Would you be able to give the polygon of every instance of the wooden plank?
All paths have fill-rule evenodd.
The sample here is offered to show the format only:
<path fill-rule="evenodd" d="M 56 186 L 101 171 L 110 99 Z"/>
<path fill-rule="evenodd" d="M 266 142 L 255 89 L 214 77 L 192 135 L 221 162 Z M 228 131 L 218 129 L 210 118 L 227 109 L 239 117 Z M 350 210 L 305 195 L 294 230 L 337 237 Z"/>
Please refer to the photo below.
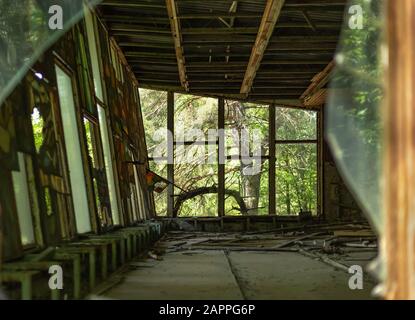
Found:
<path fill-rule="evenodd" d="M 189 85 L 187 79 L 185 61 L 184 52 L 182 44 L 182 37 L 180 27 L 180 22 L 177 15 L 177 11 L 176 4 L 175 0 L 166 0 L 166 4 L 170 22 L 175 47 L 176 55 L 178 66 L 179 71 L 180 81 L 185 91 L 189 91 Z"/>
<path fill-rule="evenodd" d="M 317 106 L 322 104 L 325 102 L 327 91 L 325 87 L 329 80 L 335 65 L 334 61 L 331 61 L 326 67 L 323 71 L 319 73 L 312 79 L 312 83 L 310 85 L 300 98 L 303 102 L 304 105 L 309 106 Z"/>
<path fill-rule="evenodd" d="M 385 128 L 384 135 L 385 156 L 383 164 L 384 174 L 383 178 L 384 212 L 384 233 L 382 241 L 383 255 L 386 263 L 385 268 L 386 272 L 385 295 L 387 299 L 411 300 L 415 299 L 415 203 L 414 199 L 415 189 L 415 115 L 414 111 L 415 99 L 415 40 L 413 35 L 415 14 L 415 1 L 411 0 L 387 1 L 387 35 L 389 51 L 389 69 L 387 73 L 385 86 L 388 90 L 385 107 L 383 111 Z"/>
<path fill-rule="evenodd" d="M 266 49 L 275 27 L 277 21 L 279 17 L 282 7 L 286 0 L 268 0 L 266 6 L 257 37 L 254 47 L 253 47 L 250 59 L 245 75 L 243 83 L 241 89 L 240 93 L 243 94 L 248 95 L 251 90 L 254 79 L 255 79 L 256 73 L 260 66 Z"/>
<path fill-rule="evenodd" d="M 320 235 L 327 234 L 327 232 L 317 232 L 315 233 L 309 234 L 299 237 L 294 238 L 286 241 L 282 243 L 272 247 L 274 249 L 281 249 L 285 247 L 290 246 L 294 244 L 298 241 L 302 241 L 311 238 L 316 237 Z"/>
<path fill-rule="evenodd" d="M 363 229 L 361 230 L 334 230 L 333 232 L 334 236 L 339 237 L 358 237 L 356 238 L 365 237 L 375 237 L 375 235 L 371 229 Z"/>

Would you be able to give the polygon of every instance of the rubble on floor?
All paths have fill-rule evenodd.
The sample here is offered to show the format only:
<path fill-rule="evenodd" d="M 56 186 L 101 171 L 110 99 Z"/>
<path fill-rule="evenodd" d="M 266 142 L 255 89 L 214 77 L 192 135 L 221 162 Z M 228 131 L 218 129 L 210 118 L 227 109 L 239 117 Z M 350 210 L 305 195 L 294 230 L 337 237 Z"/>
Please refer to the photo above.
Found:
<path fill-rule="evenodd" d="M 196 250 L 252 251 L 277 252 L 282 251 L 304 253 L 310 254 L 317 258 L 322 258 L 326 262 L 332 260 L 337 262 L 345 267 L 358 264 L 366 266 L 370 261 L 376 258 L 378 249 L 376 236 L 367 224 L 334 224 L 330 225 L 317 225 L 306 227 L 290 228 L 290 230 L 282 228 L 271 231 L 242 233 L 208 233 L 170 232 L 157 244 L 167 252 L 171 252 Z M 168 242 L 168 247 L 162 246 Z"/>
<path fill-rule="evenodd" d="M 221 233 L 170 231 L 154 246 L 148 259 L 135 262 L 126 277 L 125 283 L 120 285 L 109 293 L 111 297 L 125 299 L 298 299 L 369 299 L 376 282 L 369 274 L 365 272 L 365 290 L 361 292 L 354 292 L 348 288 L 349 268 L 356 265 L 366 269 L 369 263 L 377 257 L 377 238 L 367 224 L 331 224 L 282 228 L 263 232 Z M 171 292 L 174 283 L 181 288 Z M 227 284 L 224 288 L 222 281 Z"/>

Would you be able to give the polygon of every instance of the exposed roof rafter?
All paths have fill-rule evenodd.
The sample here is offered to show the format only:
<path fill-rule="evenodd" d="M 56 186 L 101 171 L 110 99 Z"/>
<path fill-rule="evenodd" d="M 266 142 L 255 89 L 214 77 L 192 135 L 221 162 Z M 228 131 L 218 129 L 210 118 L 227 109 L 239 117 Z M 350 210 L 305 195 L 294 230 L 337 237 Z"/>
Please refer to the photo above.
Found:
<path fill-rule="evenodd" d="M 264 54 L 274 30 L 277 21 L 281 12 L 281 10 L 286 0 L 268 0 L 254 46 L 253 47 L 249 62 L 242 85 L 240 92 L 241 94 L 248 95 L 250 92 L 257 72 L 261 64 Z"/>
<path fill-rule="evenodd" d="M 335 63 L 333 59 L 322 71 L 313 77 L 312 81 L 311 79 L 311 83 L 307 89 L 300 98 L 300 99 L 305 106 L 317 106 L 322 104 L 326 100 L 327 90 L 329 90 L 325 88 L 330 79 L 330 78 L 335 67 Z"/>
<path fill-rule="evenodd" d="M 142 85 L 184 93 L 218 95 L 229 98 L 256 101 L 296 100 L 313 105 L 320 95 L 309 95 L 300 101 L 300 97 L 307 88 L 315 75 L 323 70 L 334 56 L 343 23 L 346 0 L 289 0 L 285 1 L 251 0 L 105 0 L 99 6 L 100 13 L 110 32 L 122 49 L 133 71 Z M 241 93 L 243 82 L 248 85 L 247 93 Z"/>
<path fill-rule="evenodd" d="M 166 0 L 166 4 L 170 22 L 175 49 L 180 79 L 181 84 L 186 91 L 189 91 L 189 84 L 187 78 L 185 62 L 184 51 L 182 44 L 182 37 L 181 33 L 180 22 L 177 15 L 177 9 L 175 0 Z"/>
<path fill-rule="evenodd" d="M 231 17 L 230 20 L 230 22 L 228 22 L 222 17 L 218 17 L 219 20 L 223 23 L 229 28 L 233 28 L 235 20 L 235 17 Z M 238 5 L 238 1 L 233 1 L 231 6 L 229 10 L 230 15 L 231 14 L 235 14 L 237 10 Z"/>

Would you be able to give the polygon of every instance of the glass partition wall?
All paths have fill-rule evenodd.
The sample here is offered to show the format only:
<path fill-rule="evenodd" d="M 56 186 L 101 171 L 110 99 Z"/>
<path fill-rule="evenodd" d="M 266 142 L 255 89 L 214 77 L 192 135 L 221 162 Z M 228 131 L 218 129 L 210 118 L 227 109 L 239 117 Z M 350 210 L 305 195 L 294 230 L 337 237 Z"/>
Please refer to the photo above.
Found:
<path fill-rule="evenodd" d="M 319 111 L 266 105 L 237 101 L 225 100 L 159 91 L 140 89 L 140 95 L 144 118 L 146 137 L 150 163 L 150 169 L 170 182 L 172 187 L 160 193 L 154 193 L 157 215 L 162 216 L 194 217 L 256 215 L 298 215 L 302 212 L 309 212 L 313 215 L 319 215 L 318 195 L 320 171 L 318 151 L 318 119 Z M 221 210 L 221 197 L 223 202 Z"/>

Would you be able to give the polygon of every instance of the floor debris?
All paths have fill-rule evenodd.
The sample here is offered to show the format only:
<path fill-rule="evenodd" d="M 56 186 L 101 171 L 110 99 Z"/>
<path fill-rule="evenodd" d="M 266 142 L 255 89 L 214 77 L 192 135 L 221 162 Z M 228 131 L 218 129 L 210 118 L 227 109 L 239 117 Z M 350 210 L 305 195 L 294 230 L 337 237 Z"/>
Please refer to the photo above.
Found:
<path fill-rule="evenodd" d="M 188 231 L 170 232 L 150 250 L 147 259 L 133 262 L 123 282 L 109 290 L 109 296 L 118 299 L 278 299 L 370 299 L 375 282 L 371 276 L 365 273 L 366 290 L 362 292 L 353 292 L 348 288 L 349 270 L 351 266 L 359 265 L 365 270 L 369 263 L 377 257 L 377 239 L 367 224 L 329 224 L 277 229 L 271 232 L 215 233 Z"/>

